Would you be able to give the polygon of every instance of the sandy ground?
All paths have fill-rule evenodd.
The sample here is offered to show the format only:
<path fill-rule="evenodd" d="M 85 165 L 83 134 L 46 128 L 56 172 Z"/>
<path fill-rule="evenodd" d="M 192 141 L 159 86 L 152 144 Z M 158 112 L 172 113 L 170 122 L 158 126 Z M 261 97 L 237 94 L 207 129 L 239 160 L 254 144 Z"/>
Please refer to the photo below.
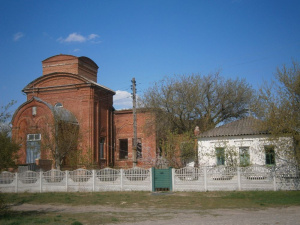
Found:
<path fill-rule="evenodd" d="M 263 210 L 247 209 L 227 209 L 205 210 L 190 210 L 158 209 L 115 208 L 100 206 L 81 206 L 53 205 L 47 204 L 41 205 L 23 204 L 14 206 L 10 209 L 20 211 L 35 211 L 46 212 L 69 213 L 101 212 L 112 213 L 124 213 L 128 212 L 132 213 L 143 214 L 160 215 L 150 217 L 146 221 L 133 223 L 120 223 L 126 225 L 170 225 L 213 225 L 256 225 L 278 224 L 295 225 L 300 224 L 300 207 L 272 208 L 268 208 Z"/>

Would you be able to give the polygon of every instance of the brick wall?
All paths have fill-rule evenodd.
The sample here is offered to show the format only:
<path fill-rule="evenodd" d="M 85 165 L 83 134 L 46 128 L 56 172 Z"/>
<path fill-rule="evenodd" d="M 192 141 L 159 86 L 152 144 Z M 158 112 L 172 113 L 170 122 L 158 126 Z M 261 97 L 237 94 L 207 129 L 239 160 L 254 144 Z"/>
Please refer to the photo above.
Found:
<path fill-rule="evenodd" d="M 128 168 L 132 167 L 133 163 L 132 158 L 132 147 L 134 134 L 133 133 L 133 115 L 132 110 L 122 110 L 114 112 L 115 128 L 115 166 L 122 168 Z M 139 110 L 137 113 L 137 138 L 141 140 L 142 146 L 142 157 L 137 159 L 137 166 L 142 167 L 149 168 L 154 165 L 154 161 L 156 157 L 156 139 L 155 130 L 153 126 L 153 115 L 152 113 Z M 121 157 L 122 155 L 121 151 L 120 140 L 127 140 L 128 144 L 128 158 Z"/>

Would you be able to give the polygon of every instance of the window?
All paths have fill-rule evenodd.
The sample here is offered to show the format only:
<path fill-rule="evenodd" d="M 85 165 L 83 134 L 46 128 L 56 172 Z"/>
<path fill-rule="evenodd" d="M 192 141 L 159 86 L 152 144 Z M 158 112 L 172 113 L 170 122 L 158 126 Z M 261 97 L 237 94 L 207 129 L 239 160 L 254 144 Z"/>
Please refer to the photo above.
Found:
<path fill-rule="evenodd" d="M 242 166 L 248 166 L 250 164 L 250 160 L 249 147 L 241 147 L 239 148 L 240 164 Z"/>
<path fill-rule="evenodd" d="M 128 139 L 120 139 L 119 142 L 119 159 L 128 159 Z"/>
<path fill-rule="evenodd" d="M 37 107 L 35 106 L 33 107 L 32 108 L 32 115 L 35 116 L 37 115 Z"/>
<path fill-rule="evenodd" d="M 59 102 L 55 104 L 55 107 L 63 107 L 62 103 Z"/>
<path fill-rule="evenodd" d="M 39 159 L 40 157 L 40 146 L 41 134 L 29 134 L 27 135 L 26 152 L 26 163 L 35 163 L 35 159 Z"/>
<path fill-rule="evenodd" d="M 41 134 L 28 134 L 27 137 L 27 141 L 40 141 L 41 139 Z"/>
<path fill-rule="evenodd" d="M 275 165 L 275 154 L 274 147 L 272 146 L 265 146 L 265 151 L 266 165 Z"/>
<path fill-rule="evenodd" d="M 105 138 L 100 138 L 99 147 L 99 159 L 103 159 L 104 157 L 104 148 Z"/>
<path fill-rule="evenodd" d="M 225 153 L 224 148 L 216 148 L 216 155 L 217 161 L 217 165 L 225 165 Z"/>

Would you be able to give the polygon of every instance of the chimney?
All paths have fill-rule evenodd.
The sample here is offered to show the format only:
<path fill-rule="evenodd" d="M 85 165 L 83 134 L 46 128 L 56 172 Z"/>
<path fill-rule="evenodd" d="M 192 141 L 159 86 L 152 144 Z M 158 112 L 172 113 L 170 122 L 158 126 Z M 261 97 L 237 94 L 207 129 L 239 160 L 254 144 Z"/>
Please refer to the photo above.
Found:
<path fill-rule="evenodd" d="M 197 136 L 201 133 L 200 132 L 199 126 L 196 126 L 194 130 L 194 135 Z"/>

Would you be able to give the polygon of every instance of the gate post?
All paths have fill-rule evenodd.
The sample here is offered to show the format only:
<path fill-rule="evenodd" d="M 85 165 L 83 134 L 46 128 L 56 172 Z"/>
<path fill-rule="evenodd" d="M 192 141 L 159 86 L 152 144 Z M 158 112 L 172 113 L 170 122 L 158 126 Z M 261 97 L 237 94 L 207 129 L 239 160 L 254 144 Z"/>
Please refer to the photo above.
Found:
<path fill-rule="evenodd" d="M 169 174 L 170 180 L 171 178 L 170 183 L 170 187 L 169 191 L 172 191 L 173 189 L 173 179 L 172 181 L 173 175 L 172 177 L 173 168 L 171 167 L 169 167 L 169 172 L 170 170 Z"/>
<path fill-rule="evenodd" d="M 172 184 L 170 192 L 171 191 L 175 190 L 175 168 L 171 168 L 171 180 Z"/>
<path fill-rule="evenodd" d="M 149 190 L 151 191 L 153 187 L 153 179 L 152 168 L 149 169 L 150 175 L 150 185 Z"/>
<path fill-rule="evenodd" d="M 156 191 L 155 190 L 155 167 L 153 167 L 151 168 L 152 178 L 152 192 Z"/>

